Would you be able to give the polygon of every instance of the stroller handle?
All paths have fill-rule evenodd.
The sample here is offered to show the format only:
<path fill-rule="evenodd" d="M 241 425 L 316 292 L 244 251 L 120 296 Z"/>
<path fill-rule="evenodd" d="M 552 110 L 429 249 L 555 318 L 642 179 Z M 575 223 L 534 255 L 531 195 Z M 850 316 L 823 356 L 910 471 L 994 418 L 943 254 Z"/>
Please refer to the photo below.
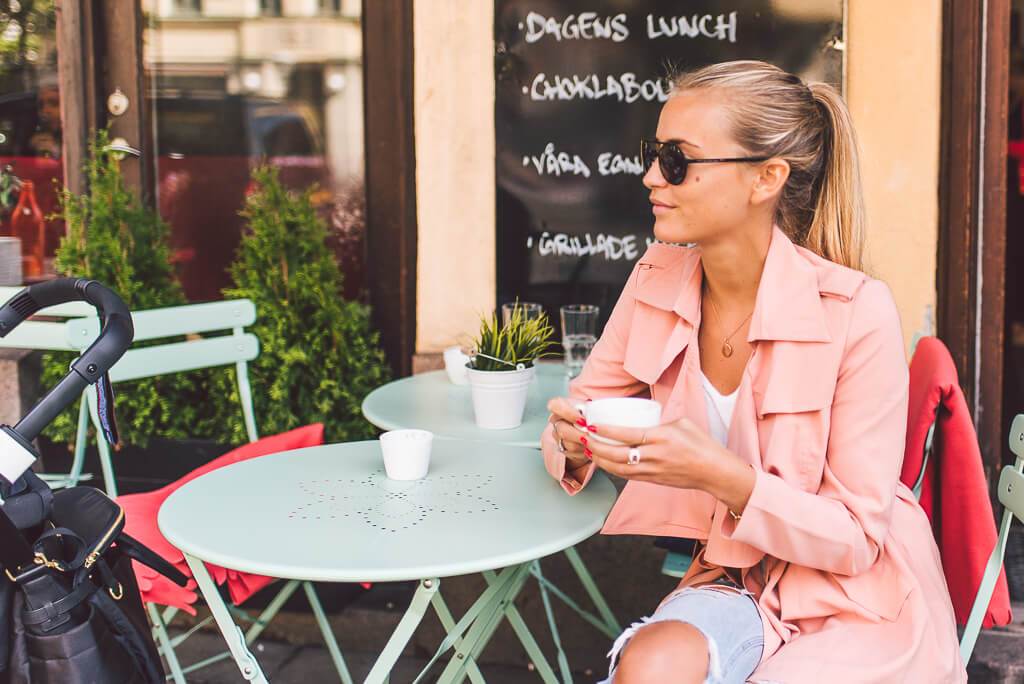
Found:
<path fill-rule="evenodd" d="M 71 370 L 14 426 L 13 431 L 27 443 L 34 439 L 55 416 L 78 397 L 87 385 L 94 383 L 101 377 L 121 358 L 132 342 L 134 330 L 129 309 L 121 298 L 107 287 L 96 281 L 83 278 L 60 278 L 29 286 L 10 299 L 0 310 L 0 337 L 4 337 L 25 319 L 44 308 L 58 304 L 78 300 L 85 301 L 95 306 L 102 321 L 99 337 L 71 364 Z"/>

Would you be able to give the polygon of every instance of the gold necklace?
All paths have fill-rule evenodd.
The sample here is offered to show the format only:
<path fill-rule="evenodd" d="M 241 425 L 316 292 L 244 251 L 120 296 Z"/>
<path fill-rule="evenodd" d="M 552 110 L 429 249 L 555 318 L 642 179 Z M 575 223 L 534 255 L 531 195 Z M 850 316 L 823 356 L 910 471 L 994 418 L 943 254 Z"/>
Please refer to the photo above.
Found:
<path fill-rule="evenodd" d="M 731 337 L 737 333 L 752 316 L 753 310 L 751 311 L 732 332 L 724 337 L 721 349 L 722 355 L 727 358 L 732 356 L 734 350 L 729 341 Z M 711 304 L 713 310 L 716 317 L 720 324 L 724 324 L 716 305 L 710 295 L 710 293 L 706 293 L 706 297 Z"/>

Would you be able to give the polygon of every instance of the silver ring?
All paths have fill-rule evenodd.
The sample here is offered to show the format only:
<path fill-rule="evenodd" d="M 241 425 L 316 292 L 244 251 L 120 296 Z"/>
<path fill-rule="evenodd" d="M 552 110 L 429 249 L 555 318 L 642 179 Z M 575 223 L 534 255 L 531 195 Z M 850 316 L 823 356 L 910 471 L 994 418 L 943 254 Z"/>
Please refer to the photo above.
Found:
<path fill-rule="evenodd" d="M 640 451 L 639 447 L 633 447 L 629 449 L 627 461 L 628 464 L 633 465 L 640 463 Z"/>
<path fill-rule="evenodd" d="M 565 453 L 567 449 L 558 431 L 557 426 L 558 422 L 562 422 L 561 419 L 552 424 L 553 430 L 557 441 L 556 445 L 560 453 Z"/>

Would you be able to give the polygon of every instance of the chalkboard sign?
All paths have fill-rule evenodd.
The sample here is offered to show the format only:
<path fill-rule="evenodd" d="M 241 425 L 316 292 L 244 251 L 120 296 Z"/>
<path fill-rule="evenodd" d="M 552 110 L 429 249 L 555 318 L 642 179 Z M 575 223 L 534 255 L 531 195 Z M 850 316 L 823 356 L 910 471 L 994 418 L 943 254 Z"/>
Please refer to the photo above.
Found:
<path fill-rule="evenodd" d="M 571 303 L 598 304 L 605 321 L 633 265 L 652 239 L 653 218 L 642 179 L 638 140 L 654 135 L 662 103 L 667 99 L 666 73 L 670 65 L 685 69 L 733 59 L 762 59 L 811 80 L 824 80 L 842 88 L 843 58 L 843 0 L 737 0 L 731 3 L 709 0 L 495 0 L 496 155 L 498 304 L 517 298 L 542 303 L 557 324 L 559 305 Z"/>

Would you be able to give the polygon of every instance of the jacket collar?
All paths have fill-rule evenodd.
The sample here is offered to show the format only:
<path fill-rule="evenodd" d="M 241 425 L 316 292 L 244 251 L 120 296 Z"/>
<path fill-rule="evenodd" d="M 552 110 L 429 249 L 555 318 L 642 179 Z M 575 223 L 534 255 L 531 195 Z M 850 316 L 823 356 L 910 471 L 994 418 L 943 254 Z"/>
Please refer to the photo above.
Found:
<path fill-rule="evenodd" d="M 827 342 L 831 340 L 821 300 L 822 294 L 849 300 L 865 277 L 863 273 L 837 265 L 793 244 L 778 227 L 774 227 L 759 286 L 747 341 L 770 340 L 809 342 Z M 703 273 L 699 248 L 653 243 L 638 264 L 636 297 L 640 301 L 666 311 L 673 311 L 693 327 L 699 324 Z"/>

